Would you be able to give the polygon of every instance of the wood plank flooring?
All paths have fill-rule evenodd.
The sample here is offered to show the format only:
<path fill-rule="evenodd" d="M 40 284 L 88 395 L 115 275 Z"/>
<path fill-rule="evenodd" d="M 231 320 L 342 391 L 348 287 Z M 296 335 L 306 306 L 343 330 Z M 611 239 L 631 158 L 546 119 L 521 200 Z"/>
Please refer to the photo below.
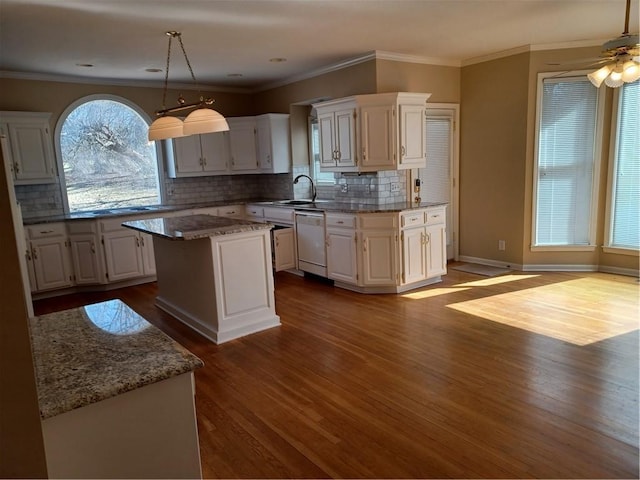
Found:
<path fill-rule="evenodd" d="M 205 361 L 206 366 L 196 372 L 196 396 L 203 474 L 207 478 L 639 478 L 638 283 L 636 278 L 594 273 L 540 273 L 491 278 L 450 270 L 443 283 L 402 295 L 361 295 L 286 273 L 276 274 L 276 307 L 282 326 L 216 346 L 154 307 L 155 283 L 108 292 L 66 296 L 35 302 L 36 315 L 118 297 Z"/>

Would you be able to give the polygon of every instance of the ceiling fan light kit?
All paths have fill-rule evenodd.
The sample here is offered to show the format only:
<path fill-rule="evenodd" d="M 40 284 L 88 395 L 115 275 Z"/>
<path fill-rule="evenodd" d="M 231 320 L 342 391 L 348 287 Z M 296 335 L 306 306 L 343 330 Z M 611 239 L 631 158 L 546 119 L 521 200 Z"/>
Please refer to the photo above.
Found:
<path fill-rule="evenodd" d="M 624 31 L 620 37 L 611 40 L 605 43 L 602 48 L 603 59 L 599 63 L 609 60 L 612 62 L 607 64 L 586 76 L 594 86 L 598 88 L 604 83 L 608 86 L 614 88 L 620 87 L 625 83 L 629 83 L 637 81 L 640 77 L 640 64 L 638 55 L 640 55 L 640 46 L 638 34 L 631 35 L 628 31 L 629 27 L 630 0 L 627 0 L 626 5 L 625 26 Z"/>
<path fill-rule="evenodd" d="M 199 101 L 187 105 L 182 95 L 178 99 L 178 106 L 166 108 L 166 98 L 168 86 L 168 79 L 170 63 L 172 39 L 177 37 L 194 84 L 198 87 L 194 74 L 183 44 L 180 32 L 169 31 L 165 33 L 169 38 L 165 74 L 162 105 L 162 109 L 155 112 L 158 117 L 149 127 L 148 136 L 149 141 L 177 138 L 196 134 L 220 132 L 229 130 L 228 123 L 220 113 L 210 108 L 214 101 L 212 98 L 206 98 L 201 95 Z M 166 115 L 191 108 L 197 108 L 188 115 L 184 120 Z"/>

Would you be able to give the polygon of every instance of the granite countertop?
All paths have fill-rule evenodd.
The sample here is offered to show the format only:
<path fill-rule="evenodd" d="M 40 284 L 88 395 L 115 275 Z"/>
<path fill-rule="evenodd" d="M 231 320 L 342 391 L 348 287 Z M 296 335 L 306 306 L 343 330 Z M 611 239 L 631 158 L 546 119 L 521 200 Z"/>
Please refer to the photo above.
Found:
<path fill-rule="evenodd" d="M 350 202 L 343 202 L 323 200 L 315 200 L 317 201 L 304 204 L 290 204 L 285 201 L 272 201 L 250 202 L 254 204 L 287 208 L 295 208 L 295 210 L 307 210 L 340 213 L 397 213 L 401 211 L 443 206 L 448 204 L 445 202 L 422 202 L 418 203 L 412 202 L 380 203 L 369 203 L 358 200 L 354 200 Z"/>
<path fill-rule="evenodd" d="M 238 219 L 205 215 L 190 215 L 190 216 L 144 219 L 124 222 L 123 226 L 163 238 L 174 240 L 190 240 L 221 235 L 227 235 L 257 230 L 271 229 L 274 225 Z"/>
<path fill-rule="evenodd" d="M 41 418 L 45 419 L 163 380 L 188 372 L 204 365 L 202 361 L 140 316 L 118 299 L 36 317 L 30 320 L 30 328 Z"/>

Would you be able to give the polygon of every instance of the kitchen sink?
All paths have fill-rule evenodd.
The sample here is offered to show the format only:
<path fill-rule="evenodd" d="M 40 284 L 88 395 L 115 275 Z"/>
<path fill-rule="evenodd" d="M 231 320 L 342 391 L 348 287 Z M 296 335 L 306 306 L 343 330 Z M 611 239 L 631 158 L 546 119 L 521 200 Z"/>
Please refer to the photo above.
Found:
<path fill-rule="evenodd" d="M 285 200 L 278 202 L 278 203 L 286 205 L 306 205 L 313 204 L 314 202 L 310 200 Z"/>

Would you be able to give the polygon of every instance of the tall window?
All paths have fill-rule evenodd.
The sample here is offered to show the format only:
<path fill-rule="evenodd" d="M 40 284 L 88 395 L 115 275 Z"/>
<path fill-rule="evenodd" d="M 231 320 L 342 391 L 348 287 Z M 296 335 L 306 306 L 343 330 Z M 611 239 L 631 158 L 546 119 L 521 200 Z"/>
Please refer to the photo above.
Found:
<path fill-rule="evenodd" d="M 540 97 L 538 133 L 534 229 L 534 246 L 586 246 L 595 244 L 594 233 L 595 210 L 594 177 L 596 170 L 597 131 L 599 108 L 598 90 L 584 77 L 570 78 L 544 78 Z"/>
<path fill-rule="evenodd" d="M 157 204 L 161 202 L 158 168 L 155 144 L 147 140 L 148 123 L 136 110 L 122 99 L 103 96 L 83 99 L 69 107 L 61 119 L 58 139 L 61 156 L 68 208 L 70 212 Z"/>
<path fill-rule="evenodd" d="M 618 92 L 618 104 L 613 141 L 614 147 L 610 200 L 608 246 L 616 248 L 640 249 L 640 99 L 640 80 L 633 83 L 623 85 Z"/>
<path fill-rule="evenodd" d="M 309 122 L 309 138 L 311 170 L 311 175 L 314 179 L 316 185 L 335 185 L 335 176 L 333 172 L 321 172 L 320 167 L 320 154 L 319 131 L 317 118 L 312 118 Z"/>

